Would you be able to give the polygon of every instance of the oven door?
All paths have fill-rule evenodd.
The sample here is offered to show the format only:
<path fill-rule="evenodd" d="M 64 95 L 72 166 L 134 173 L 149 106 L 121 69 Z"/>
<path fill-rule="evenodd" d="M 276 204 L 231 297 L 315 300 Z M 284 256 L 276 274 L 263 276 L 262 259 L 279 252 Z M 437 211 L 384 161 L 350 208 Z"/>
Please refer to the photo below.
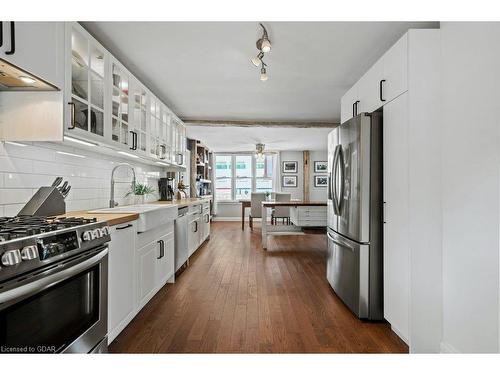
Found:
<path fill-rule="evenodd" d="M 0 353 L 89 353 L 105 338 L 107 331 L 107 296 L 108 250 L 106 246 L 85 252 L 65 261 L 0 285 Z"/>

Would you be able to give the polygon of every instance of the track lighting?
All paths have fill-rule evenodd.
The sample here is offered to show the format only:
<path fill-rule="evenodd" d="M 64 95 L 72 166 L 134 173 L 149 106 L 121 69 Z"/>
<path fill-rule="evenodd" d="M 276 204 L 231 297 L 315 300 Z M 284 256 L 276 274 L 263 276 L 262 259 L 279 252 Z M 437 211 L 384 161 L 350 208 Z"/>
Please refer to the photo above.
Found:
<path fill-rule="evenodd" d="M 268 37 L 268 35 L 267 31 L 261 22 L 259 25 L 262 27 L 263 31 L 263 36 L 258 40 L 256 44 L 258 49 L 263 52 L 266 53 L 270 51 L 271 49 L 271 43 Z"/>
<path fill-rule="evenodd" d="M 258 55 L 251 59 L 252 64 L 257 67 L 261 66 L 261 70 L 260 79 L 262 81 L 267 81 L 268 77 L 266 68 L 267 64 L 263 60 L 265 54 L 271 50 L 271 45 L 266 28 L 260 23 L 259 24 L 263 30 L 263 34 L 261 38 L 257 40 L 256 45 L 259 51 Z"/>

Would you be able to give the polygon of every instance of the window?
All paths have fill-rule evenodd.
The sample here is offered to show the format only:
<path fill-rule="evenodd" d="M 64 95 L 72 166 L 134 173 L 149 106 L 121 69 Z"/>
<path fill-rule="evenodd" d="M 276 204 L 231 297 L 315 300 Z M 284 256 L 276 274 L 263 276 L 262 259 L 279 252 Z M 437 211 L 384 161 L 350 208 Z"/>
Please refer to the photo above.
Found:
<path fill-rule="evenodd" d="M 249 199 L 252 192 L 269 192 L 273 191 L 273 154 L 266 154 L 264 160 L 260 161 L 256 159 L 254 154 L 218 154 L 215 158 L 215 199 L 218 201 L 227 201 L 243 199 Z"/>

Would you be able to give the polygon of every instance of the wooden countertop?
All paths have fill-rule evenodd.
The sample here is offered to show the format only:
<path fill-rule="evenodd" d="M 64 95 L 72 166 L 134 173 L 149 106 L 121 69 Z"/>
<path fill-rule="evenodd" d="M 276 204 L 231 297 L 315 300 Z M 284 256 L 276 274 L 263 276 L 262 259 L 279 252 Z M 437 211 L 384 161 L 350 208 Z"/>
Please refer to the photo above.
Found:
<path fill-rule="evenodd" d="M 70 211 L 63 215 L 58 215 L 61 217 L 72 217 L 95 218 L 99 221 L 107 221 L 109 226 L 112 226 L 136 220 L 139 218 L 139 214 L 135 213 L 89 213 L 87 209 L 82 211 Z M 163 201 L 147 202 L 153 204 L 167 205 L 182 206 L 188 206 L 193 205 L 198 203 L 206 202 L 210 200 L 210 198 L 187 198 L 185 199 L 169 201 Z"/>
<path fill-rule="evenodd" d="M 268 201 L 264 201 L 262 202 L 263 206 L 267 207 L 288 206 L 292 207 L 305 206 L 327 206 L 327 202 L 321 201 L 295 201 L 291 200 L 293 201 L 274 202 Z"/>
<path fill-rule="evenodd" d="M 97 218 L 98 221 L 107 221 L 109 226 L 112 226 L 132 221 L 139 219 L 139 214 L 135 213 L 89 213 L 86 211 L 70 211 L 63 215 L 60 215 L 60 217 L 74 217 L 93 218 Z"/>

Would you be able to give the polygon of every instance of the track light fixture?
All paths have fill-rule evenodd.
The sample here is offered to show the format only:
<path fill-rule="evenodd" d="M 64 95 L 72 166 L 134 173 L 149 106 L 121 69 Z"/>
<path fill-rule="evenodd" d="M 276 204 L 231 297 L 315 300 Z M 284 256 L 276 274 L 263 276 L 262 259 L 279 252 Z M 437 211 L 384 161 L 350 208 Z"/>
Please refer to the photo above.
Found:
<path fill-rule="evenodd" d="M 267 73 L 267 68 L 266 70 L 267 64 L 263 60 L 265 54 L 271 50 L 271 45 L 266 28 L 260 22 L 259 24 L 263 30 L 263 34 L 261 38 L 256 41 L 256 46 L 259 51 L 258 55 L 252 58 L 251 61 L 254 66 L 259 67 L 260 65 L 261 69 L 260 80 L 263 81 L 267 81 L 268 78 Z"/>

